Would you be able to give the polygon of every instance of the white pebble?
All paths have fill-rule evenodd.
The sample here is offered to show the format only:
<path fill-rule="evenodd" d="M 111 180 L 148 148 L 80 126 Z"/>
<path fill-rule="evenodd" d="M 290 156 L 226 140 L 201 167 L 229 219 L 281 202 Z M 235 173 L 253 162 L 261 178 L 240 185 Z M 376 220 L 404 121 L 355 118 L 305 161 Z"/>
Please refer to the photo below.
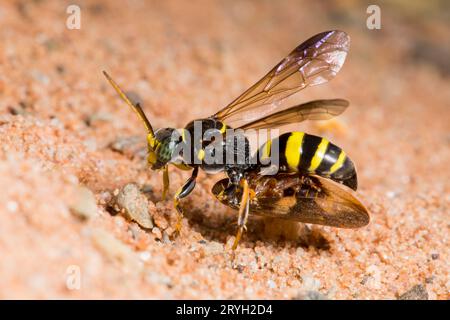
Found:
<path fill-rule="evenodd" d="M 386 196 L 391 199 L 395 198 L 397 196 L 397 192 L 393 191 L 388 191 L 387 193 L 386 191 Z"/>
<path fill-rule="evenodd" d="M 273 289 L 276 288 L 276 285 L 274 281 L 273 280 L 269 280 L 268 279 L 267 284 L 269 287 L 269 288 Z"/>
<path fill-rule="evenodd" d="M 14 201 L 8 201 L 6 205 L 7 206 L 7 210 L 11 212 L 16 212 L 18 209 L 18 203 Z"/>
<path fill-rule="evenodd" d="M 141 252 L 139 255 L 140 259 L 145 262 L 148 261 L 149 261 L 149 260 L 151 256 L 149 252 L 147 251 L 143 251 L 145 252 Z"/>

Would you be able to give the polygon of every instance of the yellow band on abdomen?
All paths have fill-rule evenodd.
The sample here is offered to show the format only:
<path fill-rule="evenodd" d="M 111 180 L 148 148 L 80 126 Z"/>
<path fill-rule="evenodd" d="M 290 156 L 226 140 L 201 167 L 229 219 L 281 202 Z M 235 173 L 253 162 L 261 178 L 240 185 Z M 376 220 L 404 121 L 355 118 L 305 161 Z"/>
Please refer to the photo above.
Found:
<path fill-rule="evenodd" d="M 261 157 L 262 160 L 264 160 L 268 159 L 271 155 L 271 148 L 272 140 L 267 140 L 267 141 L 264 146 L 263 149 Z"/>
<path fill-rule="evenodd" d="M 313 158 L 312 158 L 310 166 L 308 170 L 311 172 L 315 171 L 319 166 L 321 163 L 323 159 L 329 143 L 328 139 L 322 138 L 322 140 L 318 146 Z"/>
<path fill-rule="evenodd" d="M 337 160 L 330 169 L 329 174 L 331 174 L 335 172 L 341 168 L 346 158 L 346 155 L 344 151 L 342 149 Z"/>
<path fill-rule="evenodd" d="M 302 146 L 304 134 L 303 132 L 293 132 L 289 137 L 286 144 L 285 155 L 288 166 L 292 169 L 296 171 L 298 171 L 298 164 L 299 166 L 302 150 Z"/>

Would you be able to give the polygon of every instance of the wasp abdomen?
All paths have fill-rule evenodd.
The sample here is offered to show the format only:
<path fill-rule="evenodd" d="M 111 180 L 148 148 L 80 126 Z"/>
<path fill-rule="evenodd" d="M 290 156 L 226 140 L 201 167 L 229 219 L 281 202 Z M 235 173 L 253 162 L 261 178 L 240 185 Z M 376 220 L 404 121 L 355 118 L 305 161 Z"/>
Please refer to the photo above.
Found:
<path fill-rule="evenodd" d="M 262 159 L 271 157 L 272 163 L 274 158 L 271 153 L 278 143 L 278 161 L 279 171 L 283 172 L 300 172 L 320 175 L 342 183 L 355 190 L 357 189 L 357 179 L 355 167 L 351 160 L 342 149 L 330 142 L 325 138 L 301 132 L 292 132 L 283 134 L 277 138 L 267 142 L 260 151 L 260 156 Z"/>

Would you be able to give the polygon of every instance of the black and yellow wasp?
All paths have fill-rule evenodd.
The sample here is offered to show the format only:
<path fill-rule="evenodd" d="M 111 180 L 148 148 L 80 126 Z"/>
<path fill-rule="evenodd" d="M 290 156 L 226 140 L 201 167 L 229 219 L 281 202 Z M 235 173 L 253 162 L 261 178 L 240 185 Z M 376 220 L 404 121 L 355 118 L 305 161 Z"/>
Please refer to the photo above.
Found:
<path fill-rule="evenodd" d="M 325 120 L 341 114 L 348 106 L 348 101 L 340 99 L 311 101 L 276 112 L 280 101 L 305 88 L 327 82 L 335 76 L 344 63 L 350 44 L 350 37 L 342 31 L 332 30 L 315 35 L 297 47 L 260 80 L 227 106 L 210 117 L 193 121 L 183 129 L 162 128 L 155 132 L 139 104 L 133 104 L 106 72 L 105 76 L 121 97 L 138 115 L 147 129 L 148 151 L 148 161 L 152 170 L 163 170 L 164 199 L 169 187 L 168 167 L 170 163 L 181 169 L 192 170 L 192 175 L 174 195 L 174 205 L 178 214 L 177 230 L 181 229 L 182 210 L 179 200 L 190 194 L 195 186 L 199 168 L 208 173 L 225 172 L 228 178 L 220 181 L 213 187 L 213 193 L 220 202 L 239 210 L 238 229 L 233 248 L 236 248 L 244 230 L 249 212 L 299 221 L 339 227 L 360 227 L 369 223 L 369 216 L 365 208 L 351 192 L 357 188 L 357 177 L 354 164 L 342 149 L 323 138 L 301 132 L 290 132 L 268 141 L 252 156 L 246 137 L 243 144 L 236 144 L 234 139 L 224 139 L 218 144 L 226 153 L 243 156 L 244 162 L 208 162 L 204 159 L 217 149 L 217 142 L 201 138 L 190 145 L 189 151 L 182 154 L 181 159 L 174 154 L 177 147 L 186 142 L 186 136 L 195 137 L 196 123 L 201 123 L 201 137 L 209 129 L 226 138 L 233 122 L 244 122 L 238 128 L 243 130 L 273 128 L 306 120 Z M 275 154 L 278 158 L 275 175 L 264 175 L 260 172 L 265 166 L 263 159 Z"/>

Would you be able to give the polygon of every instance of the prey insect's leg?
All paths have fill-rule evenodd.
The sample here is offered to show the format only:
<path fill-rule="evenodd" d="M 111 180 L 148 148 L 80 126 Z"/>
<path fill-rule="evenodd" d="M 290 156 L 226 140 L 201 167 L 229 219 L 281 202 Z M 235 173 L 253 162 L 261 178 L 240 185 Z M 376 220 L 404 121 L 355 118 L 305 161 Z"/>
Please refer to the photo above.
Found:
<path fill-rule="evenodd" d="M 174 197 L 174 205 L 178 215 L 177 219 L 176 230 L 179 233 L 181 229 L 181 224 L 183 216 L 183 212 L 181 207 L 180 204 L 180 199 L 181 199 L 187 196 L 191 193 L 194 188 L 196 184 L 196 180 L 198 172 L 198 167 L 199 166 L 195 167 L 191 176 L 184 184 L 176 193 Z"/>
<path fill-rule="evenodd" d="M 163 169 L 163 187 L 162 200 L 165 200 L 169 189 L 170 182 L 169 180 L 168 165 L 166 165 Z"/>
<path fill-rule="evenodd" d="M 238 223 L 238 229 L 235 240 L 232 247 L 232 251 L 236 249 L 244 231 L 246 230 L 246 224 L 248 219 L 249 211 L 249 199 L 250 201 L 249 193 L 249 189 L 248 182 L 245 178 L 241 183 L 243 188 L 243 192 L 240 205 L 239 212 L 238 220 L 237 225 Z"/>

